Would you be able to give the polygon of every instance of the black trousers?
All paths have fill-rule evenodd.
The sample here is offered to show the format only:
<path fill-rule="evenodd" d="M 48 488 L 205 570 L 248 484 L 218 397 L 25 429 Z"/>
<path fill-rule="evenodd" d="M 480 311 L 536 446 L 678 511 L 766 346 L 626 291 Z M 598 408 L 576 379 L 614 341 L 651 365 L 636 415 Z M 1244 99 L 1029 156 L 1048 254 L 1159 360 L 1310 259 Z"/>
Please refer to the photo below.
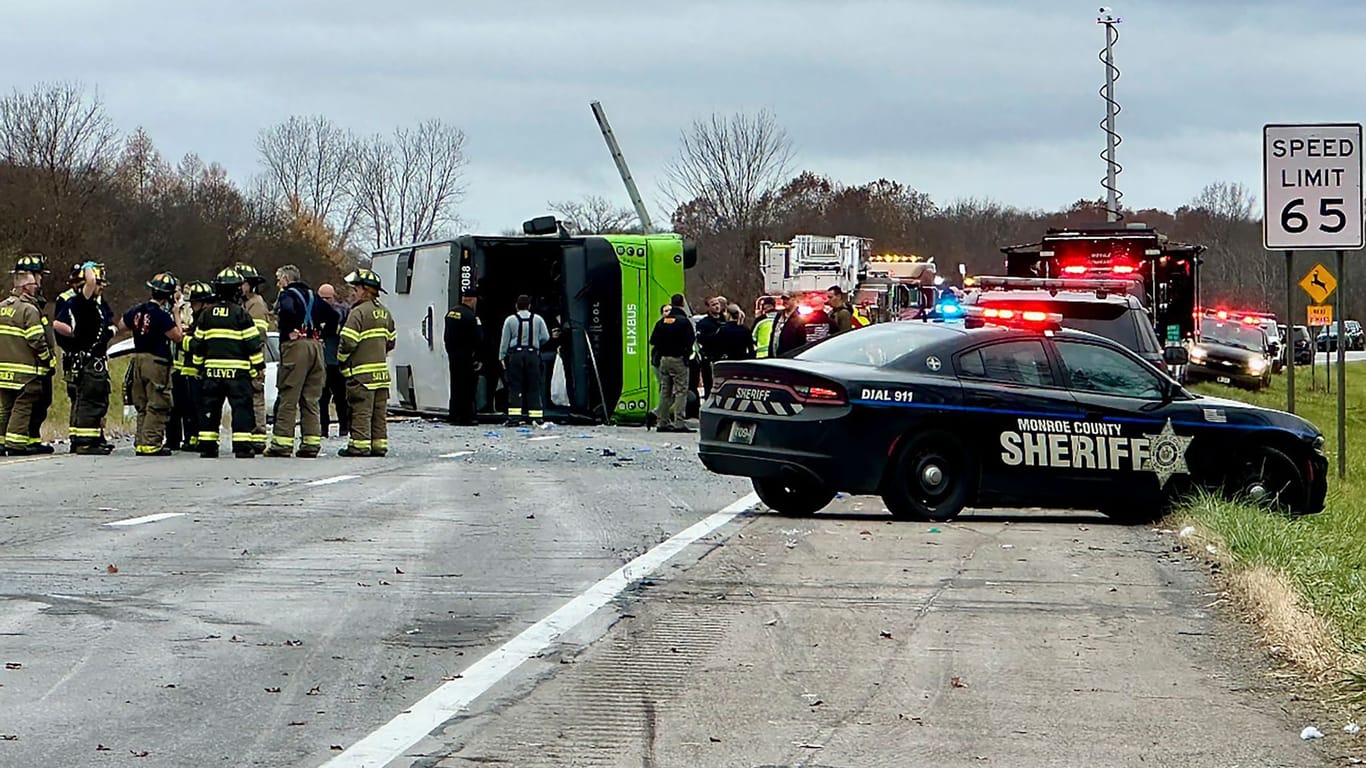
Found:
<path fill-rule="evenodd" d="M 175 371 L 172 376 L 172 416 L 167 425 L 166 436 L 166 447 L 177 450 L 183 443 L 196 444 L 197 440 L 199 412 L 197 393 L 198 387 L 198 379 Z"/>
<path fill-rule="evenodd" d="M 542 390 L 541 376 L 542 364 L 539 352 L 531 349 L 512 349 L 506 356 L 508 392 L 508 402 L 507 413 L 510 419 L 518 418 L 541 419 L 544 414 L 541 398 Z"/>
<path fill-rule="evenodd" d="M 452 360 L 449 365 L 450 389 L 448 420 L 452 423 L 468 425 L 476 423 L 475 406 L 478 372 L 474 370 L 472 361 Z"/>
<path fill-rule="evenodd" d="M 201 379 L 200 390 L 200 415 L 198 441 L 201 455 L 217 455 L 219 448 L 219 429 L 225 400 L 231 408 L 232 442 L 234 454 L 252 454 L 254 441 L 252 435 L 256 426 L 252 382 L 247 379 L 210 378 Z"/>
<path fill-rule="evenodd" d="M 323 391 L 320 400 L 320 409 L 321 431 L 324 437 L 329 433 L 330 417 L 328 407 L 329 403 L 334 404 L 337 410 L 338 436 L 347 436 L 350 431 L 350 408 L 347 400 L 346 385 L 346 379 L 341 373 L 339 365 L 327 364 Z"/>
<path fill-rule="evenodd" d="M 73 366 L 73 384 L 71 388 L 74 394 L 71 406 L 69 430 L 72 447 L 99 445 L 104 443 L 102 424 L 108 410 L 111 391 L 107 357 L 87 357 L 78 364 Z"/>

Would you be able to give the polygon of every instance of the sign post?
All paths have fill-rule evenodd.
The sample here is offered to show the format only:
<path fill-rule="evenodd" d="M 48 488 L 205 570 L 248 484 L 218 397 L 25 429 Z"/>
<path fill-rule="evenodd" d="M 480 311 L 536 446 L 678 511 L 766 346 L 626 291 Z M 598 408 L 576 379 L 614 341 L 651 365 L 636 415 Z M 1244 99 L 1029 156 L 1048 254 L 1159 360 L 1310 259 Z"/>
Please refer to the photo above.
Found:
<path fill-rule="evenodd" d="M 1346 477 L 1345 412 L 1345 330 L 1342 295 L 1345 289 L 1345 250 L 1361 250 L 1366 243 L 1363 239 L 1362 156 L 1362 125 L 1358 123 L 1328 123 L 1320 124 L 1264 124 L 1264 248 L 1286 251 L 1287 319 L 1292 317 L 1293 252 L 1297 250 L 1336 250 L 1338 278 L 1344 285 L 1337 297 L 1338 404 L 1337 411 L 1338 476 Z M 1312 283 L 1313 271 L 1306 278 L 1311 285 L 1301 284 L 1313 300 L 1321 289 L 1322 297 L 1313 302 L 1320 305 L 1333 291 L 1322 278 L 1319 285 Z M 1293 359 L 1288 380 L 1287 405 L 1293 411 Z M 1320 264 L 1315 270 L 1327 272 Z"/>

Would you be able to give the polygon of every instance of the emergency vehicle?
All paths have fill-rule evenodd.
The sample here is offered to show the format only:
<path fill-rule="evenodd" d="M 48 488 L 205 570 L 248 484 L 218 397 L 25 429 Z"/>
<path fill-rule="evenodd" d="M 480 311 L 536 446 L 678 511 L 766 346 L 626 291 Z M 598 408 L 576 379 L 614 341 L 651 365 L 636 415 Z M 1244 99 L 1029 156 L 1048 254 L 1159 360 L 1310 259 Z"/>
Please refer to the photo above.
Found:
<path fill-rule="evenodd" d="M 678 234 L 569 236 L 553 217 L 541 217 L 524 223 L 525 237 L 466 236 L 383 249 L 372 253 L 372 269 L 381 275 L 389 292 L 382 300 L 394 317 L 399 339 L 389 359 L 391 382 L 389 409 L 400 413 L 447 414 L 449 406 L 449 366 L 442 339 L 443 316 L 470 289 L 478 290 L 477 312 L 490 353 L 494 356 L 504 319 L 514 311 L 517 295 L 530 295 L 536 313 L 559 316 L 562 363 L 568 406 L 546 405 L 547 417 L 640 424 L 658 403 L 658 385 L 649 354 L 648 338 L 658 315 L 674 293 L 684 293 L 684 271 L 696 264 L 696 248 Z"/>
<path fill-rule="evenodd" d="M 1153 321 L 1158 338 L 1171 346 L 1197 340 L 1199 331 L 1197 323 L 1202 308 L 1199 269 L 1205 246 L 1172 242 L 1153 227 L 1139 223 L 1085 227 L 1049 228 L 1039 242 L 1004 247 L 1006 274 L 1013 277 L 1067 278 L 1109 278 L 1131 280 L 1134 284 L 1133 294 L 1140 298 Z"/>

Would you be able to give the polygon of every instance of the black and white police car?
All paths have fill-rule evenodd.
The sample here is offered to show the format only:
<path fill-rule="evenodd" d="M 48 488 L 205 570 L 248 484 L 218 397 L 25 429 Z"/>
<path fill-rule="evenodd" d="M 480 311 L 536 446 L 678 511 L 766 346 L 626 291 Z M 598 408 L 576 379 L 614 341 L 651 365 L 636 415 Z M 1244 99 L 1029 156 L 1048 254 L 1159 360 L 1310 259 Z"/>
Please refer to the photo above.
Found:
<path fill-rule="evenodd" d="M 964 508 L 1019 507 L 1094 509 L 1133 524 L 1153 520 L 1177 495 L 1201 487 L 1297 514 L 1321 512 L 1325 498 L 1327 465 L 1321 432 L 1310 422 L 1288 413 L 1191 393 L 1131 351 L 1101 336 L 1059 328 L 1060 315 L 1025 311 L 1005 323 L 970 329 L 939 324 L 887 323 L 859 329 L 806 346 L 782 358 L 717 363 L 713 396 L 704 404 L 700 419 L 700 459 L 714 473 L 750 477 L 762 502 L 780 513 L 804 516 L 825 507 L 838 492 L 879 495 L 897 518 L 942 521 L 952 519 Z M 1185 364 L 1185 349 L 1173 346 L 1165 352 L 1171 365 Z"/>

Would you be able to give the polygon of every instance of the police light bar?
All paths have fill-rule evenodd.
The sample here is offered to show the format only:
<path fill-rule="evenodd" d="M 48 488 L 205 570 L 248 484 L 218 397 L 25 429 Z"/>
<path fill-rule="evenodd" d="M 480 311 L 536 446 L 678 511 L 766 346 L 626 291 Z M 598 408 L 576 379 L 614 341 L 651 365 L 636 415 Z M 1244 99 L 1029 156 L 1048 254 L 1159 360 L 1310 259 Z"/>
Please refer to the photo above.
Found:
<path fill-rule="evenodd" d="M 1060 329 L 1064 317 L 1059 313 L 1051 313 L 1040 310 L 1021 310 L 1009 308 L 973 305 L 967 308 L 967 314 L 985 324 L 1005 327 L 1056 330 Z"/>
<path fill-rule="evenodd" d="M 982 288 L 1045 290 L 1054 293 L 1065 290 L 1090 290 L 1109 293 L 1125 293 L 1141 285 L 1138 278 L 1122 279 L 1087 278 L 1040 278 L 985 276 L 977 278 L 977 285 Z"/>

